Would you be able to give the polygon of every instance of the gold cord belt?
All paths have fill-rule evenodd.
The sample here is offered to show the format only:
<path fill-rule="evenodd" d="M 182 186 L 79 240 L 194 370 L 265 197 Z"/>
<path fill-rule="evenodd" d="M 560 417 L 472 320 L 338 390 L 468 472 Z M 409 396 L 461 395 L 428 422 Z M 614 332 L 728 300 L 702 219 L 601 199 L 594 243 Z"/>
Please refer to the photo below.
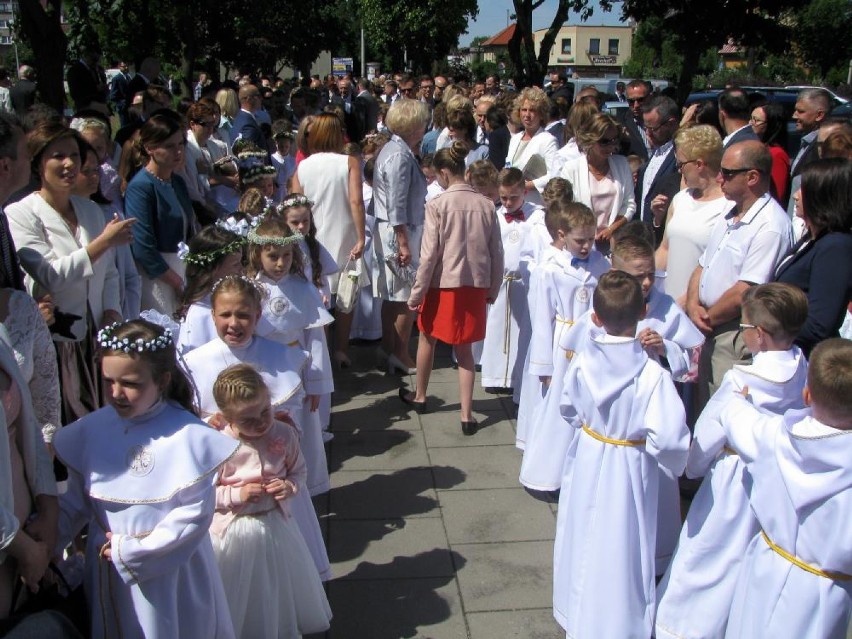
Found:
<path fill-rule="evenodd" d="M 837 581 L 852 581 L 852 575 L 836 572 L 826 571 L 805 562 L 775 544 L 767 535 L 765 531 L 761 531 L 762 538 L 772 550 L 785 559 L 796 566 L 812 574 L 832 580 Z"/>
<path fill-rule="evenodd" d="M 593 438 L 601 442 L 615 446 L 634 447 L 642 446 L 646 443 L 646 439 L 644 438 L 636 440 L 622 439 L 615 439 L 604 436 L 591 429 L 585 424 L 582 425 L 582 430 Z"/>
<path fill-rule="evenodd" d="M 569 326 L 573 326 L 575 323 L 574 321 L 565 319 L 561 317 L 558 315 L 555 316 L 555 322 L 565 324 Z"/>
<path fill-rule="evenodd" d="M 730 455 L 739 456 L 739 454 L 736 450 L 731 447 L 727 445 L 725 445 L 722 449 L 724 453 L 726 453 Z"/>

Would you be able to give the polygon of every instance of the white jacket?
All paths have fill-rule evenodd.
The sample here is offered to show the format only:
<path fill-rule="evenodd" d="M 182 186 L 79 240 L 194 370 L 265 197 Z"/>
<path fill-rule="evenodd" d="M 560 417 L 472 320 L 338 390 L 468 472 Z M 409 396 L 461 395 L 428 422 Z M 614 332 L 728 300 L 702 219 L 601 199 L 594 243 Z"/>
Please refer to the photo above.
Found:
<path fill-rule="evenodd" d="M 517 153 L 525 131 L 520 131 L 511 137 L 506 158 L 506 167 L 514 167 L 523 171 L 532 156 L 538 154 L 544 159 L 547 170 L 546 175 L 533 180 L 536 190 L 527 193 L 526 201 L 539 205 L 543 203 L 540 194 L 550 179 L 559 175 L 561 160 L 558 153 L 558 146 L 555 137 L 541 127 L 538 132 L 530 139 L 522 152 Z"/>
<path fill-rule="evenodd" d="M 608 158 L 611 177 L 618 186 L 611 213 L 608 219 L 608 226 L 619 216 L 623 216 L 629 221 L 635 213 L 636 209 L 632 172 L 626 158 L 619 155 L 613 155 Z M 591 208 L 591 194 L 589 184 L 590 175 L 587 158 L 585 153 L 578 158 L 565 163 L 562 168 L 560 176 L 568 180 L 572 185 L 573 189 L 574 201 L 583 203 Z"/>

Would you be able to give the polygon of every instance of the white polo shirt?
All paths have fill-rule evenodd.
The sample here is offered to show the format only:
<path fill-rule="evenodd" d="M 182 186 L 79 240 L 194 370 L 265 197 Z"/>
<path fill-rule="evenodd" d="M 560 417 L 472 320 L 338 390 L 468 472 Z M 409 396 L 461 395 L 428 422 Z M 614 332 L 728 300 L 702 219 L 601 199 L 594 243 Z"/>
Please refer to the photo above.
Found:
<path fill-rule="evenodd" d="M 791 223 L 785 211 L 767 192 L 758 199 L 738 222 L 734 222 L 735 210 L 717 221 L 711 233 L 708 245 L 698 263 L 703 269 L 699 285 L 699 301 L 706 309 L 713 305 L 738 281 L 760 284 L 770 281 L 778 263 L 791 246 Z"/>

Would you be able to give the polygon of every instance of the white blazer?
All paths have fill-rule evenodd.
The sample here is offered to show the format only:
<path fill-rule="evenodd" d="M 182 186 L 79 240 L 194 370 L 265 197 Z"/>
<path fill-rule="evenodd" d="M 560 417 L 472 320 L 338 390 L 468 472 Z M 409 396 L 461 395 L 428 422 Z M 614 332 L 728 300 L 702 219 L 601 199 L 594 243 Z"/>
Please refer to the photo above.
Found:
<path fill-rule="evenodd" d="M 5 208 L 20 262 L 27 275 L 25 281 L 28 291 L 37 298 L 48 292 L 58 310 L 82 317 L 71 326 L 76 342 L 85 338 L 87 301 L 95 322 L 99 327 L 103 313 L 109 309 L 121 314 L 118 272 L 115 263 L 114 249 L 109 249 L 95 262 L 91 261 L 86 250 L 87 245 L 102 232 L 105 226 L 104 216 L 99 206 L 92 201 L 72 195 L 70 200 L 78 220 L 77 239 L 72 235 L 66 222 L 40 195 L 34 193 Z M 69 341 L 69 339 L 53 334 L 54 341 Z"/>
<path fill-rule="evenodd" d="M 626 157 L 619 155 L 613 155 L 608 158 L 611 177 L 616 182 L 617 188 L 612 210 L 608 219 L 608 225 L 613 223 L 616 217 L 623 216 L 629 221 L 635 213 L 636 209 L 632 172 Z M 579 158 L 569 161 L 563 165 L 560 176 L 568 180 L 572 185 L 573 189 L 574 201 L 583 203 L 591 208 L 591 194 L 589 184 L 590 174 L 586 155 L 582 154 Z"/>
<path fill-rule="evenodd" d="M 561 162 L 558 153 L 558 146 L 555 137 L 541 127 L 536 134 L 531 138 L 522 152 L 517 153 L 525 131 L 520 131 L 511 137 L 506 158 L 506 167 L 514 167 L 523 171 L 531 157 L 536 154 L 544 158 L 547 171 L 545 175 L 532 181 L 537 191 L 527 192 L 526 201 L 542 206 L 541 192 L 552 177 L 558 176 Z"/>

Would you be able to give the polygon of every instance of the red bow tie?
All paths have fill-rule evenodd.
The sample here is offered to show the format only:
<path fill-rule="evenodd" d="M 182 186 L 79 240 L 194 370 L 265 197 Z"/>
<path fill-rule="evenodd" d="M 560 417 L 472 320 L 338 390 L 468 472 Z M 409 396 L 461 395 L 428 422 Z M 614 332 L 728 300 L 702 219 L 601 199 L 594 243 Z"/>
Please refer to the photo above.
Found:
<path fill-rule="evenodd" d="M 520 210 L 513 213 L 508 213 L 504 214 L 507 223 L 511 223 L 516 221 L 519 222 L 523 222 L 525 219 L 524 211 Z"/>

